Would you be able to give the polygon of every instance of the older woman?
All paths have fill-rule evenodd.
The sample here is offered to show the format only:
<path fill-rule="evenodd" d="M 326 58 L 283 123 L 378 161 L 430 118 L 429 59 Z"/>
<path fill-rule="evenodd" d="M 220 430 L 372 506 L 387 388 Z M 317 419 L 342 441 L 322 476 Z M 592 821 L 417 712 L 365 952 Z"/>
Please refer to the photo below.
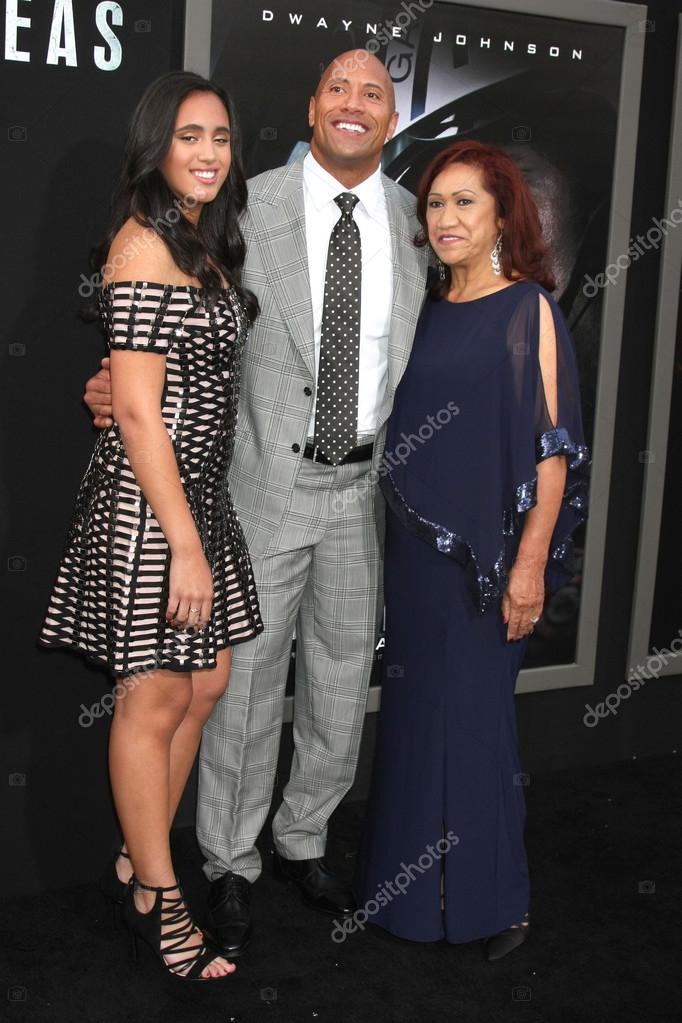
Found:
<path fill-rule="evenodd" d="M 474 142 L 460 142 L 441 151 L 424 172 L 418 195 L 418 216 L 424 232 L 417 244 L 429 243 L 438 260 L 438 273 L 421 316 L 409 364 L 398 389 L 387 436 L 381 485 L 387 504 L 385 568 L 386 638 L 381 716 L 367 826 L 356 878 L 356 896 L 373 922 L 406 939 L 460 943 L 483 938 L 488 959 L 500 959 L 528 935 L 529 880 L 523 838 L 525 806 L 517 747 L 514 690 L 529 634 L 541 615 L 546 592 L 569 578 L 570 535 L 583 517 L 588 452 L 583 442 L 575 358 L 565 321 L 550 294 L 554 283 L 535 205 L 516 163 L 501 150 Z"/>

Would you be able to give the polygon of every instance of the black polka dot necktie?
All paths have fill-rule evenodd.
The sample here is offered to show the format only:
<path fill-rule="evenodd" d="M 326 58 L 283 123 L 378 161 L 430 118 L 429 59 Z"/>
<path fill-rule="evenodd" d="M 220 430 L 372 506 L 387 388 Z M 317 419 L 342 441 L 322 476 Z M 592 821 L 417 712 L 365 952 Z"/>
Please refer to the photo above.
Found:
<path fill-rule="evenodd" d="M 352 212 L 359 200 L 353 193 L 343 192 L 334 199 L 343 213 L 331 232 L 326 266 L 315 418 L 315 445 L 319 452 L 327 457 L 331 463 L 338 465 L 357 442 L 358 398 L 360 335 L 361 242 L 359 229 Z"/>

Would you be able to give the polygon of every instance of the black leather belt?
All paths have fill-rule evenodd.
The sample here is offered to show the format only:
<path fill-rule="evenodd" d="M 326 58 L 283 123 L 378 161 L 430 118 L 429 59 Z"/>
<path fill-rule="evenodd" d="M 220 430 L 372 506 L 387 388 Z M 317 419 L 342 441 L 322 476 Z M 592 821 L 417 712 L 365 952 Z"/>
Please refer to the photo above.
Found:
<path fill-rule="evenodd" d="M 371 442 L 366 444 L 355 447 L 341 460 L 340 465 L 370 460 L 372 456 L 374 444 Z M 333 464 L 327 457 L 318 451 L 316 456 L 315 453 L 316 449 L 314 445 L 309 443 L 305 445 L 304 453 L 304 457 L 309 458 L 315 462 L 327 465 Z"/>

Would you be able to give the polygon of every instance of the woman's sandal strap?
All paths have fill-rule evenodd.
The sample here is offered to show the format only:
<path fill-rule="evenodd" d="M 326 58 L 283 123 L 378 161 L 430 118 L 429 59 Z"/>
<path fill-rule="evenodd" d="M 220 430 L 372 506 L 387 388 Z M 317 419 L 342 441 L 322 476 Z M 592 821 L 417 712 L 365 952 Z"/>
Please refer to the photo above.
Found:
<path fill-rule="evenodd" d="M 181 892 L 180 887 L 178 884 L 166 887 L 158 886 L 150 886 L 140 881 L 137 877 L 133 876 L 133 880 L 136 887 L 142 890 L 155 893 L 159 892 L 163 893 L 177 890 Z M 180 900 L 182 900 L 182 892 L 180 895 Z M 172 900 L 163 900 L 166 901 L 174 901 Z"/>
<path fill-rule="evenodd" d="M 187 908 L 179 885 L 160 887 L 147 885 L 133 877 L 135 885 L 141 890 L 162 894 L 161 906 L 160 910 L 162 919 L 161 946 L 159 950 L 168 970 L 173 973 L 186 977 L 199 977 L 205 967 L 215 960 L 221 954 L 216 950 L 211 950 L 204 941 L 192 920 Z M 184 953 L 192 953 L 170 964 L 165 957 Z M 198 944 L 188 945 L 187 942 L 196 932 L 200 937 Z M 164 893 L 176 891 L 180 894 L 173 898 L 166 897 Z M 180 925 L 182 921 L 187 921 L 181 926 L 176 926 L 170 930 L 164 930 L 170 925 Z"/>

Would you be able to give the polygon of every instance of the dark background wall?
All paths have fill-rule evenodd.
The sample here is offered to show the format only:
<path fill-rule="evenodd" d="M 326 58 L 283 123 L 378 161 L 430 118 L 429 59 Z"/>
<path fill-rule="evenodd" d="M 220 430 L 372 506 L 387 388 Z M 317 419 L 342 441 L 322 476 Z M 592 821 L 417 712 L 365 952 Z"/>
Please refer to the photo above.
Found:
<path fill-rule="evenodd" d="M 98 330 L 77 320 L 79 274 L 86 273 L 88 248 L 101 230 L 129 113 L 146 83 L 165 70 L 181 66 L 182 4 L 148 0 L 139 19 L 140 4 L 122 3 L 125 25 L 114 30 L 123 43 L 123 61 L 117 72 L 95 69 L 91 49 L 102 42 L 95 28 L 95 2 L 75 4 L 78 68 L 45 64 L 52 4 L 22 5 L 34 24 L 18 33 L 22 48 L 31 50 L 31 63 L 5 62 L 1 69 L 3 126 L 24 129 L 24 135 L 2 130 L 4 202 L 2 380 L 0 468 L 4 639 L 0 693 L 0 812 L 5 840 L 0 846 L 0 894 L 28 892 L 90 880 L 97 875 L 117 835 L 106 773 L 107 716 L 83 728 L 78 716 L 111 688 L 107 676 L 67 653 L 39 651 L 35 644 L 77 487 L 94 440 L 80 399 L 84 382 L 104 350 Z M 535 772 L 667 753 L 677 748 L 682 707 L 680 676 L 653 680 L 594 729 L 583 726 L 584 703 L 595 704 L 624 680 L 638 532 L 658 277 L 659 253 L 650 251 L 614 286 L 627 288 L 613 468 L 595 686 L 518 696 L 517 704 L 522 761 L 531 778 Z M 648 230 L 654 217 L 663 217 L 679 0 L 652 0 L 649 9 L 631 235 Z M 368 715 L 357 781 L 349 799 L 365 798 L 377 715 Z M 675 529 L 665 528 L 661 560 L 681 566 Z M 176 824 L 193 823 L 194 779 L 183 800 Z M 279 779 L 286 779 L 292 730 L 285 725 Z M 674 472 L 665 499 L 672 508 L 679 497 Z M 676 394 L 680 392 L 680 357 L 676 364 Z"/>
<path fill-rule="evenodd" d="M 120 67 L 106 72 L 95 66 L 93 48 L 104 44 L 96 25 L 97 2 L 82 0 L 74 5 L 75 65 L 47 63 L 53 3 L 19 3 L 19 14 L 32 22 L 18 31 L 18 49 L 30 53 L 30 61 L 4 60 L 0 72 L 0 137 L 3 183 L 2 296 L 0 481 L 2 512 L 2 641 L 0 701 L 0 816 L 3 834 L 2 890 L 18 892 L 71 883 L 94 870 L 114 836 L 114 823 L 106 771 L 106 725 L 102 719 L 89 728 L 78 726 L 81 703 L 89 705 L 111 687 L 107 676 L 66 653 L 39 651 L 36 639 L 60 555 L 77 488 L 92 449 L 93 433 L 81 399 L 84 382 L 105 352 L 99 329 L 78 319 L 80 274 L 89 275 L 88 254 L 106 223 L 108 202 L 120 163 L 128 118 L 144 87 L 159 74 L 181 66 L 184 3 L 173 0 L 148 0 L 143 4 L 121 0 L 123 25 L 113 29 L 122 47 Z"/>

